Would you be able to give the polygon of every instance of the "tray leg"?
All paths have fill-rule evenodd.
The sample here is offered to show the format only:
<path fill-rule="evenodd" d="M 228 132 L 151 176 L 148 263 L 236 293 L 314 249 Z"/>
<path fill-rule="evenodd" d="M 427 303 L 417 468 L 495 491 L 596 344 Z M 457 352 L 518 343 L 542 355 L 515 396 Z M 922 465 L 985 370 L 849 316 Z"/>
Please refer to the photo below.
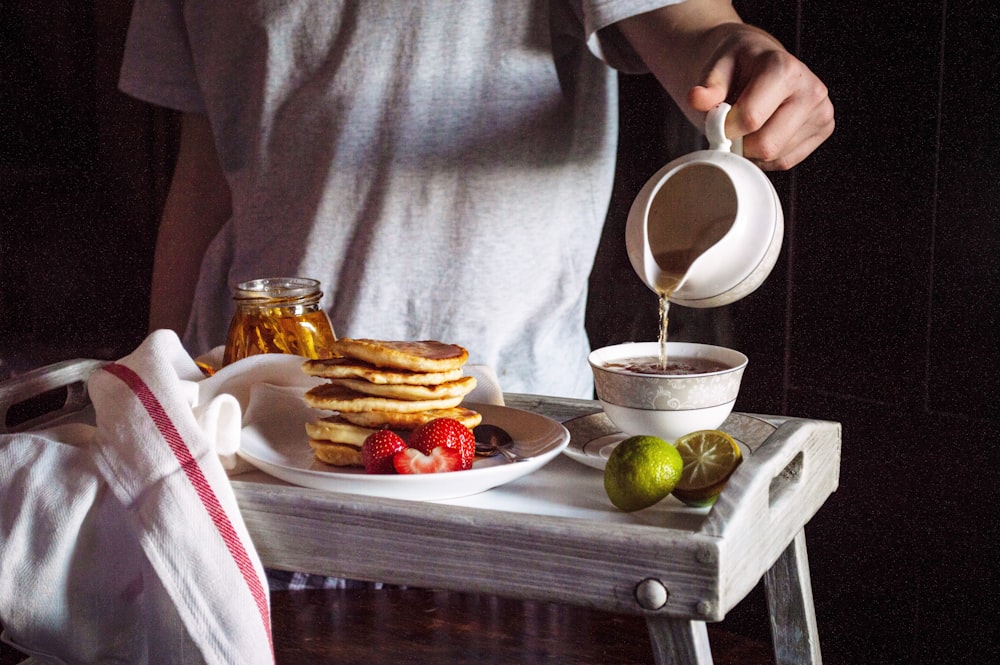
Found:
<path fill-rule="evenodd" d="M 766 595 L 770 614 L 772 636 L 777 665 L 822 665 L 817 624 L 814 608 L 804 530 L 801 530 L 766 574 L 764 578 Z"/>
<path fill-rule="evenodd" d="M 646 620 L 652 644 L 656 665 L 712 665 L 713 662 L 705 623 L 700 621 L 692 621 L 663 616 L 647 615 Z"/>

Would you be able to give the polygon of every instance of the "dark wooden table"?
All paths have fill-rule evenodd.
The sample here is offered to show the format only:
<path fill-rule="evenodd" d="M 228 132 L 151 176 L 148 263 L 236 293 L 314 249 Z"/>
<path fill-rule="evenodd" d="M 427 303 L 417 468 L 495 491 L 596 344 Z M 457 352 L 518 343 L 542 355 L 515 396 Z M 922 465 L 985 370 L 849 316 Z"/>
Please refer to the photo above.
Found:
<path fill-rule="evenodd" d="M 341 665 L 420 663 L 424 665 L 502 665 L 531 663 L 589 665 L 631 665 L 655 662 L 646 623 L 642 617 L 609 613 L 553 603 L 515 600 L 486 595 L 416 589 L 384 589 L 380 590 L 322 590 L 284 591 L 271 594 L 277 663 L 335 662 Z M 716 626 L 710 626 L 715 665 L 753 665 L 774 663 L 772 645 L 742 637 Z"/>
<path fill-rule="evenodd" d="M 642 617 L 609 613 L 562 604 L 515 600 L 486 595 L 404 588 L 280 591 L 270 594 L 277 665 L 332 662 L 341 665 L 396 665 L 415 662 L 424 665 L 500 665 L 542 663 L 549 665 L 632 665 L 655 662 L 646 624 Z M 715 665 L 768 665 L 775 662 L 771 646 L 767 641 L 754 640 L 713 624 L 709 626 Z M 26 656 L 0 643 L 0 665 L 17 665 Z"/>

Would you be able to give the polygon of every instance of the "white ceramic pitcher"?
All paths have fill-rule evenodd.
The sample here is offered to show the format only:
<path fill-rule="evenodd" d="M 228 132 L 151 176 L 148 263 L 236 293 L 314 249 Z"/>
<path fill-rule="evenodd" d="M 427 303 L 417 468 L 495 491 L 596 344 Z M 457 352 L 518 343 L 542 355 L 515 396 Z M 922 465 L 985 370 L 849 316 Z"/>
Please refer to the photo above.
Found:
<path fill-rule="evenodd" d="M 710 148 L 688 154 L 669 163 L 650 178 L 634 200 L 626 223 L 626 248 L 633 268 L 647 286 L 658 293 L 668 293 L 671 302 L 690 307 L 713 307 L 728 304 L 746 296 L 760 286 L 772 270 L 781 248 L 784 224 L 780 202 L 771 182 L 759 168 L 741 155 L 741 141 L 736 146 L 725 136 L 724 123 L 731 106 L 723 103 L 708 113 L 705 126 Z"/>

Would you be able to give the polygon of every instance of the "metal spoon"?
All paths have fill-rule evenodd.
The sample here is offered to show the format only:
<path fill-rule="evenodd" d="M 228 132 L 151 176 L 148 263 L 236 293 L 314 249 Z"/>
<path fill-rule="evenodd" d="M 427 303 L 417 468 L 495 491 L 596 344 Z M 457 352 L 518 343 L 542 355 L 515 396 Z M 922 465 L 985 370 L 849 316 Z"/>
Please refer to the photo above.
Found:
<path fill-rule="evenodd" d="M 509 462 L 520 462 L 529 460 L 530 458 L 519 455 L 508 449 L 513 444 L 513 440 L 507 432 L 498 426 L 486 424 L 482 424 L 474 428 L 475 440 L 475 451 L 477 456 L 491 457 L 501 453 Z"/>

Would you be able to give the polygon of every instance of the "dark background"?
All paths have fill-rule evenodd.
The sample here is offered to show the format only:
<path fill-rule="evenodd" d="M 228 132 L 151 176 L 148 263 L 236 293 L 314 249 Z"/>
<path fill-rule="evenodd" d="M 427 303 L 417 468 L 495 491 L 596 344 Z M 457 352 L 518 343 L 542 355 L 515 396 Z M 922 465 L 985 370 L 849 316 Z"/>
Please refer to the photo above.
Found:
<path fill-rule="evenodd" d="M 836 2 L 736 2 L 744 16 L 775 34 L 828 83 L 838 116 L 835 136 L 794 171 L 772 176 L 786 212 L 786 238 L 780 261 L 765 286 L 741 302 L 713 311 L 672 308 L 672 337 L 730 344 L 751 358 L 738 410 L 836 420 L 844 424 L 841 486 L 807 528 L 815 602 L 825 663 L 986 663 L 998 659 L 997 490 L 998 402 L 1000 249 L 999 8 L 991 1 L 903 0 Z M 56 2 L 12 1 L 0 5 L 0 378 L 75 356 L 115 358 L 130 352 L 144 337 L 153 240 L 175 150 L 176 117 L 117 94 L 115 84 L 131 3 L 125 0 Z M 592 303 L 588 324 L 594 344 L 656 338 L 656 304 L 626 263 L 621 233 L 630 201 L 645 179 L 675 155 L 694 148 L 698 142 L 647 76 L 622 78 L 623 107 L 620 169 L 606 235 L 592 281 Z M 760 588 L 724 622 L 738 632 L 767 638 Z"/>

